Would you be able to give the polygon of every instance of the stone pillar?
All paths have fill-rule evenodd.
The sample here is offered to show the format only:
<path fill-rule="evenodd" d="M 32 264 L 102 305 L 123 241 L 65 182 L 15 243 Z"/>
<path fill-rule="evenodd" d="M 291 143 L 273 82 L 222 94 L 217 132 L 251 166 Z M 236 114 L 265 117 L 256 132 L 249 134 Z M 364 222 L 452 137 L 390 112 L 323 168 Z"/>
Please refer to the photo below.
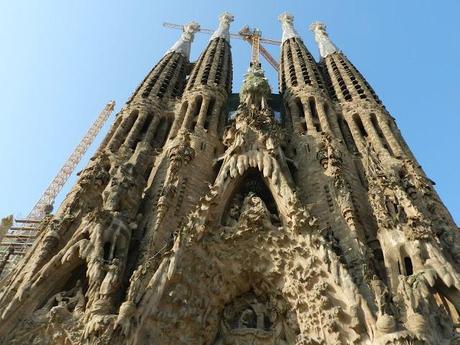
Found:
<path fill-rule="evenodd" d="M 120 124 L 109 143 L 109 146 L 108 146 L 110 150 L 115 150 L 119 148 L 124 140 L 125 137 L 128 131 L 131 127 L 130 125 L 128 129 L 126 128 L 128 123 L 131 121 L 131 117 L 135 116 L 134 111 L 130 111 L 128 115 L 123 118 Z"/>
<path fill-rule="evenodd" d="M 366 149 L 365 144 L 359 129 L 353 120 L 352 116 L 348 116 L 345 118 L 348 124 L 351 133 L 359 152 L 362 152 L 360 153 L 366 152 Z"/>
<path fill-rule="evenodd" d="M 209 108 L 210 101 L 209 97 L 204 97 L 202 102 L 200 111 L 198 117 L 197 126 L 203 128 L 204 123 L 205 123 L 208 111 L 208 106 Z M 211 122 L 212 117 L 212 113 L 211 115 L 211 119 L 209 119 Z"/>
<path fill-rule="evenodd" d="M 294 100 L 290 99 L 288 103 L 289 110 L 290 114 L 293 131 L 296 133 L 302 133 L 303 129 L 300 123 L 300 115 L 299 111 L 298 106 Z M 308 131 L 308 127 L 307 125 L 307 129 Z"/>
<path fill-rule="evenodd" d="M 368 137 L 373 146 L 376 151 L 383 152 L 387 153 L 387 152 L 383 145 L 382 141 L 378 133 L 368 115 L 360 117 L 362 122 L 363 122 L 363 125 L 368 135 Z"/>
<path fill-rule="evenodd" d="M 110 129 L 108 133 L 101 143 L 99 149 L 97 150 L 102 150 L 106 148 L 106 147 L 113 137 L 115 133 L 119 127 L 122 121 L 122 117 L 120 116 L 119 115 L 116 119 L 116 120 Z"/>
<path fill-rule="evenodd" d="M 302 105 L 304 110 L 305 118 L 307 125 L 307 132 L 308 134 L 312 134 L 316 133 L 316 128 L 313 121 L 313 116 L 310 109 L 309 102 L 307 97 L 302 97 L 301 100 Z"/>
<path fill-rule="evenodd" d="M 127 136 L 124 143 L 126 146 L 134 148 L 134 146 L 139 139 L 139 134 L 144 124 L 148 117 L 147 113 L 143 111 L 144 112 L 141 112 Z"/>
<path fill-rule="evenodd" d="M 377 121 L 386 139 L 392 150 L 396 156 L 403 156 L 403 151 L 398 141 L 392 130 L 388 125 L 387 121 L 380 116 L 377 116 Z"/>
<path fill-rule="evenodd" d="M 196 98 L 192 100 L 194 101 L 189 102 L 189 105 L 185 114 L 182 124 L 181 128 L 184 128 L 189 129 L 191 123 L 193 119 L 194 115 L 196 111 L 197 104 L 197 100 Z"/>
<path fill-rule="evenodd" d="M 217 100 L 214 104 L 214 109 L 213 109 L 211 114 L 210 115 L 210 122 L 209 126 L 211 133 L 216 134 L 217 134 L 218 131 L 219 119 L 222 115 L 223 110 L 222 108 L 224 104 L 221 100 Z"/>
<path fill-rule="evenodd" d="M 154 116 L 150 125 L 148 129 L 144 140 L 145 142 L 150 143 L 152 142 L 155 136 L 160 119 L 159 116 Z"/>
<path fill-rule="evenodd" d="M 324 109 L 324 105 L 325 103 L 326 102 L 317 100 L 316 102 L 317 110 L 318 115 L 321 126 L 323 131 L 325 132 L 332 133 L 328 117 Z"/>

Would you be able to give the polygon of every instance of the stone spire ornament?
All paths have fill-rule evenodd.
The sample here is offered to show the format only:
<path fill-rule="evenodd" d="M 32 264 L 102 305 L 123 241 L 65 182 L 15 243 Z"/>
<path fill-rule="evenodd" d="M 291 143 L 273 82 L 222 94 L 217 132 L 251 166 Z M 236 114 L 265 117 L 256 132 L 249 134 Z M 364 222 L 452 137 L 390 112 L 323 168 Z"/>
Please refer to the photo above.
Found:
<path fill-rule="evenodd" d="M 213 34 L 210 39 L 211 40 L 215 39 L 216 38 L 223 38 L 228 42 L 230 42 L 230 35 L 229 31 L 230 23 L 234 21 L 234 16 L 228 12 L 224 12 L 219 18 L 219 25 L 217 29 Z"/>
<path fill-rule="evenodd" d="M 295 29 L 293 24 L 294 16 L 287 12 L 280 14 L 278 18 L 282 25 L 283 34 L 282 35 L 282 42 L 284 42 L 287 40 L 295 37 L 298 38 L 300 37 Z"/>
<path fill-rule="evenodd" d="M 326 31 L 326 25 L 321 22 L 315 22 L 310 25 L 309 29 L 314 33 L 316 42 L 318 43 L 319 48 L 321 57 L 324 58 L 333 53 L 339 51 L 339 50 L 330 39 Z"/>
<path fill-rule="evenodd" d="M 176 52 L 181 54 L 188 59 L 190 56 L 191 44 L 193 41 L 195 33 L 200 30 L 200 25 L 196 22 L 193 21 L 183 26 L 183 32 L 181 36 L 177 42 L 168 50 L 166 54 L 172 52 Z"/>
<path fill-rule="evenodd" d="M 264 109 L 268 106 L 267 100 L 271 94 L 271 90 L 267 79 L 262 68 L 256 65 L 249 66 L 250 67 L 245 75 L 244 81 L 240 91 L 240 99 L 242 103 L 249 107 Z"/>

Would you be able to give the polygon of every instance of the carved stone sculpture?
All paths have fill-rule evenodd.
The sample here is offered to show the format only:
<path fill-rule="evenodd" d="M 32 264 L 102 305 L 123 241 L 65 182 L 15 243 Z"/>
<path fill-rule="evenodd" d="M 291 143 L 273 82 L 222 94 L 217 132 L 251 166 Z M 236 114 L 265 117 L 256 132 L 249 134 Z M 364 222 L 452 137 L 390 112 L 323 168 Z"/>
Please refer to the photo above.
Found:
<path fill-rule="evenodd" d="M 190 61 L 191 42 L 200 25 L 194 22 L 184 26 L 182 36 L 151 71 L 120 112 L 109 134 L 59 209 L 45 219 L 36 243 L 15 268 L 9 269 L 17 247 L 0 257 L 0 270 L 5 270 L 5 278 L 0 281 L 0 344 L 119 345 L 352 345 L 451 345 L 460 343 L 460 237 L 456 225 L 407 147 L 392 118 L 363 77 L 329 38 L 324 24 L 316 23 L 311 26 L 320 49 L 321 61 L 315 61 L 294 27 L 294 17 L 286 12 L 279 16 L 283 33 L 279 69 L 279 94 L 273 94 L 260 64 L 251 63 L 238 96 L 232 93 L 232 65 L 229 27 L 234 16 L 224 12 L 206 49 L 195 63 Z M 2 221 L 1 234 L 5 234 L 10 219 Z"/>

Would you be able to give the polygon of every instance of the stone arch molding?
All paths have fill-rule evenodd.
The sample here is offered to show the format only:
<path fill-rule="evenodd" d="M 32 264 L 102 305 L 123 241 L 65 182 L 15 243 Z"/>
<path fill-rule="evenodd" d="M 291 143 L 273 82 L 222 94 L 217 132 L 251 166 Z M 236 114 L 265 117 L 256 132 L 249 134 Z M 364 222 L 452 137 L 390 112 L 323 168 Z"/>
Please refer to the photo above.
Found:
<path fill-rule="evenodd" d="M 374 336 L 374 328 L 365 320 L 373 320 L 372 312 L 360 295 L 349 274 L 333 252 L 315 233 L 315 219 L 301 206 L 297 196 L 282 173 L 278 175 L 276 185 L 271 176 L 263 177 L 263 172 L 248 162 L 248 167 L 234 176 L 223 177 L 227 170 L 225 162 L 215 183 L 201 200 L 199 207 L 189 215 L 187 224 L 176 234 L 173 248 L 162 257 L 154 273 L 150 277 L 143 294 L 128 293 L 128 300 L 122 304 L 115 325 L 115 332 L 128 339 L 128 344 L 143 344 L 149 338 L 153 344 L 200 344 L 219 345 L 227 343 L 236 344 L 246 344 L 249 338 L 253 344 L 318 344 L 325 341 L 329 344 L 340 344 L 343 338 L 353 335 L 358 343 L 367 344 Z M 266 186 L 272 193 L 284 225 L 278 227 L 272 223 L 270 212 L 262 199 L 256 195 L 246 196 L 238 219 L 233 225 L 223 226 L 220 221 L 227 199 L 237 191 L 247 172 L 256 168 Z M 253 294 L 257 304 L 272 308 L 276 316 L 266 314 L 270 322 L 261 325 L 259 314 L 255 327 L 251 320 L 250 309 L 243 318 L 248 317 L 248 324 L 229 327 L 224 315 L 229 307 L 248 294 Z M 360 327 L 365 328 L 369 338 L 359 337 L 356 330 Z M 149 268 L 145 265 L 134 272 L 142 279 L 142 271 Z M 338 318 L 348 320 L 343 323 L 336 322 Z M 297 310 L 297 314 L 291 314 L 288 310 Z"/>

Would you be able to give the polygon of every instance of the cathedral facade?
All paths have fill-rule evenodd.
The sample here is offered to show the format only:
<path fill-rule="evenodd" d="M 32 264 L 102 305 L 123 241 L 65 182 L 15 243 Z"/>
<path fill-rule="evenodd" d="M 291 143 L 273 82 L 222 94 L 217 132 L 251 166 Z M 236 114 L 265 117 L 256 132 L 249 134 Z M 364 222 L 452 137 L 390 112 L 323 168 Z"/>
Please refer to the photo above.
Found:
<path fill-rule="evenodd" d="M 310 25 L 320 50 L 320 62 L 315 60 L 294 28 L 292 16 L 285 13 L 279 17 L 283 31 L 279 72 L 279 94 L 273 95 L 260 64 L 250 65 L 239 94 L 232 94 L 232 62 L 229 29 L 233 16 L 224 12 L 208 44 L 196 62 L 189 62 L 191 42 L 200 25 L 193 22 L 185 26 L 181 37 L 147 75 L 115 119 L 111 129 L 57 212 L 44 220 L 39 237 L 24 259 L 0 282 L 0 344 L 250 345 L 431 344 L 447 345 L 460 344 L 460 239 L 457 227 L 403 139 L 394 120 L 360 72 L 330 39 L 322 22 Z"/>

